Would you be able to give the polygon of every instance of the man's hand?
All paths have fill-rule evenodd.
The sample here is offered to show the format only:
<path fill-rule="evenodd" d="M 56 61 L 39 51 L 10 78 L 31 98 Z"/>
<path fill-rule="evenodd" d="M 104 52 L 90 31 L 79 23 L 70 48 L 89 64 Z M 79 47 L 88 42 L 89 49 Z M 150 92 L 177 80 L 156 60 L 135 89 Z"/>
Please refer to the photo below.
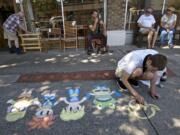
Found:
<path fill-rule="evenodd" d="M 144 106 L 145 101 L 144 103 L 144 98 L 138 94 L 135 96 L 135 98 L 136 102 L 140 104 L 143 104 Z"/>
<path fill-rule="evenodd" d="M 136 102 L 140 104 L 144 104 L 144 98 L 141 96 L 136 92 L 128 81 L 128 80 L 130 77 L 130 75 L 125 71 L 123 71 L 122 74 L 122 81 L 123 83 L 134 97 L 135 97 Z"/>
<path fill-rule="evenodd" d="M 150 91 L 150 96 L 154 99 L 159 99 L 160 97 L 156 92 L 152 91 Z"/>

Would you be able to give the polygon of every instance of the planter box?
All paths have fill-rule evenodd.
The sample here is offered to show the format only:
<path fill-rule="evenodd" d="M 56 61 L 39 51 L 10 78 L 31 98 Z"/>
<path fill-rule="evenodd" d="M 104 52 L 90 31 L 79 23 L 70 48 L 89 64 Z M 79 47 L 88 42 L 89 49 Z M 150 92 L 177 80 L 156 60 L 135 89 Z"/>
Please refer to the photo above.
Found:
<path fill-rule="evenodd" d="M 132 45 L 133 43 L 134 31 L 132 30 L 127 30 L 126 33 L 125 45 Z"/>
<path fill-rule="evenodd" d="M 110 46 L 121 46 L 125 45 L 126 33 L 126 31 L 122 30 L 116 30 L 112 31 L 108 31 L 107 34 L 108 39 L 107 40 L 107 44 Z"/>

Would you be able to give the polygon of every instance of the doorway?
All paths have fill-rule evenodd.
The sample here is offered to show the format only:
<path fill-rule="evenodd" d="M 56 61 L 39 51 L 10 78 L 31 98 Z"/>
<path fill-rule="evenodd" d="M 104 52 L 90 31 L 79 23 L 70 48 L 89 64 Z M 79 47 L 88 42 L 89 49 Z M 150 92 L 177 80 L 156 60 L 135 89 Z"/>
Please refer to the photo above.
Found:
<path fill-rule="evenodd" d="M 4 0 L 5 1 L 1 1 L 0 4 L 0 47 L 2 51 L 2 48 L 7 48 L 7 42 L 8 41 L 4 40 L 3 25 L 4 21 L 8 18 L 8 16 L 14 13 L 14 9 L 13 4 Z"/>

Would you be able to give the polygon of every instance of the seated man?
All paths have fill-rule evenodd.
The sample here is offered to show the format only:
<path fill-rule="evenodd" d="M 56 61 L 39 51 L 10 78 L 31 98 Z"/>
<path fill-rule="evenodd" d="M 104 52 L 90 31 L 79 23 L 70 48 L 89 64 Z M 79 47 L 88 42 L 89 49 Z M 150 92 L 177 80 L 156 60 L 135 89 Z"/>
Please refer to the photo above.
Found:
<path fill-rule="evenodd" d="M 173 37 L 175 30 L 175 29 L 177 18 L 176 14 L 172 13 L 175 11 L 175 8 L 171 7 L 170 6 L 167 10 L 166 14 L 163 15 L 161 19 L 161 28 L 162 26 L 160 38 L 161 44 L 162 46 L 166 44 L 165 43 L 166 38 L 168 38 L 168 42 L 169 48 L 173 48 L 174 47 L 173 42 Z"/>
<path fill-rule="evenodd" d="M 153 28 L 156 21 L 155 20 L 154 16 L 152 14 L 153 11 L 152 8 L 148 8 L 144 11 L 146 12 L 142 15 L 140 17 L 137 22 L 139 27 L 140 27 L 140 28 L 139 32 L 143 34 L 147 34 L 148 35 L 147 40 L 148 38 L 148 48 L 154 48 L 155 42 L 157 37 L 157 33 L 154 28 Z"/>
<path fill-rule="evenodd" d="M 162 75 L 159 75 L 159 72 L 156 72 L 163 70 L 166 66 L 167 62 L 167 58 L 164 55 L 158 54 L 158 52 L 154 50 L 150 49 L 145 49 L 147 50 L 139 50 L 133 51 L 124 56 L 118 63 L 117 68 L 115 73 L 118 78 L 118 81 L 119 85 L 122 89 L 126 89 L 126 87 L 135 98 L 138 103 L 144 104 L 144 98 L 137 92 L 135 90 L 132 86 L 132 85 L 137 86 L 137 80 L 149 80 L 150 82 L 150 95 L 154 98 L 159 98 L 159 96 L 156 92 L 156 85 L 159 80 L 160 80 Z"/>
<path fill-rule="evenodd" d="M 89 31 L 88 34 L 88 39 L 87 54 L 89 55 L 93 52 L 92 41 L 93 39 L 97 39 L 98 38 L 102 39 L 102 43 L 104 50 L 104 51 L 108 51 L 106 50 L 107 38 L 106 27 L 102 20 L 100 20 L 98 12 L 95 10 L 91 13 L 91 17 L 89 21 L 88 22 Z M 101 31 L 101 26 L 103 29 L 102 33 Z"/>

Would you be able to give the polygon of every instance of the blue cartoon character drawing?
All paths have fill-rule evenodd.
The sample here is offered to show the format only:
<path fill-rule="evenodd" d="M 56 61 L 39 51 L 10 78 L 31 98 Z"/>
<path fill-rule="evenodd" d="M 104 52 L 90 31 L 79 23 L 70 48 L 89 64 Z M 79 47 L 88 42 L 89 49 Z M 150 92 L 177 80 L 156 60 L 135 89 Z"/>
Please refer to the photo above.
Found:
<path fill-rule="evenodd" d="M 108 108 L 115 109 L 115 105 L 116 101 L 115 98 L 112 97 L 113 93 L 114 94 L 119 97 L 120 95 L 121 97 L 121 93 L 115 91 L 111 91 L 110 88 L 103 86 L 98 86 L 92 90 L 92 93 L 88 93 L 87 96 L 90 97 L 94 97 L 93 103 L 97 109 L 101 110 L 105 108 Z"/>
<path fill-rule="evenodd" d="M 69 100 L 68 101 L 66 97 L 62 98 L 61 97 L 61 101 L 63 101 L 67 104 L 69 105 L 64 109 L 62 111 L 60 114 L 60 118 L 65 121 L 76 120 L 77 120 L 83 117 L 85 113 L 84 110 L 84 106 L 79 105 L 85 101 L 88 98 L 84 97 L 80 100 L 79 99 L 79 95 L 80 91 L 77 87 L 76 89 L 69 89 L 68 92 L 69 96 Z"/>
<path fill-rule="evenodd" d="M 12 99 L 7 101 L 8 104 L 12 104 L 9 106 L 8 106 L 6 118 L 6 121 L 10 122 L 14 122 L 20 119 L 24 118 L 25 114 L 26 114 L 27 108 L 33 105 L 40 106 L 40 102 L 39 102 L 38 98 L 32 98 L 31 96 L 32 92 L 31 90 L 29 91 L 25 90 L 19 97 L 17 100 L 12 100 Z"/>
<path fill-rule="evenodd" d="M 55 93 L 47 93 L 43 95 L 43 103 L 41 105 L 36 111 L 35 115 L 32 119 L 28 124 L 30 127 L 30 129 L 41 128 L 49 128 L 54 122 L 55 116 L 54 118 L 53 111 L 52 107 L 56 106 L 60 101 L 59 99 L 58 101 Z"/>
<path fill-rule="evenodd" d="M 59 102 L 58 100 L 57 102 L 56 95 L 55 93 L 48 93 L 44 95 L 43 96 L 43 100 L 44 102 L 43 103 L 37 111 L 36 114 L 37 117 L 40 118 L 48 116 L 53 115 L 53 112 L 52 107 L 56 106 Z"/>

